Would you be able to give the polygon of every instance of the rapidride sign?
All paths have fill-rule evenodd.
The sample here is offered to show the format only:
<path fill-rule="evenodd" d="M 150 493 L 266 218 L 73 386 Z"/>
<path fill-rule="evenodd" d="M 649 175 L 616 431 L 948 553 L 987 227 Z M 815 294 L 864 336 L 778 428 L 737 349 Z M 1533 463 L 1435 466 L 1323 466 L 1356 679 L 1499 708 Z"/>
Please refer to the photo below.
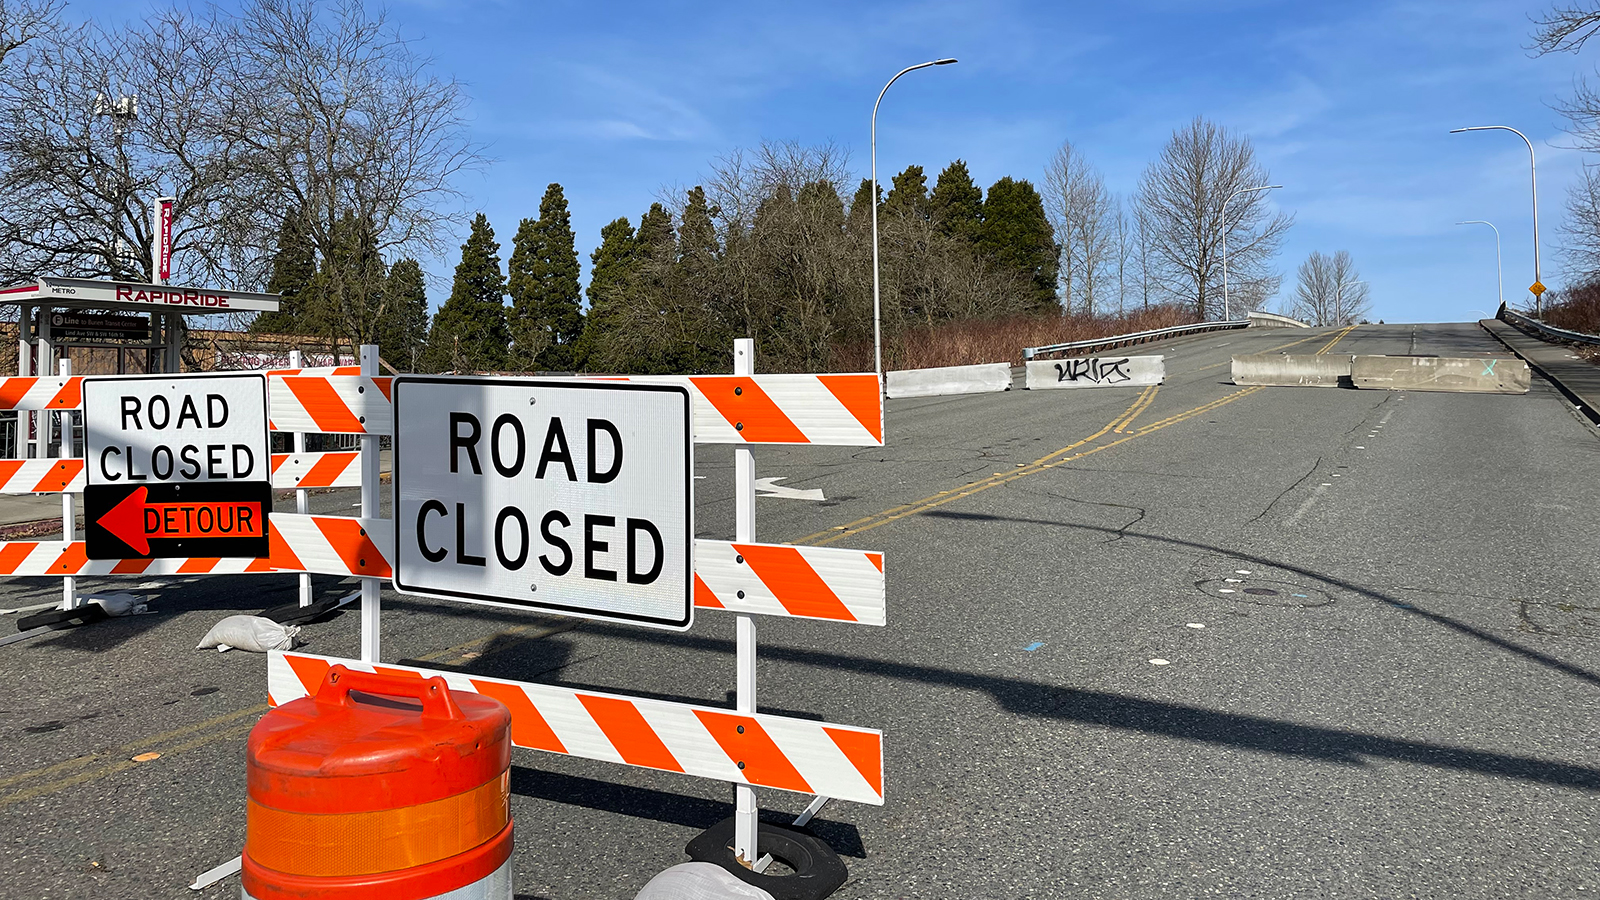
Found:
<path fill-rule="evenodd" d="M 689 392 L 681 386 L 628 383 L 399 376 L 393 381 L 395 553 L 394 586 L 401 592 L 677 629 L 692 623 L 692 449 Z"/>
<path fill-rule="evenodd" d="M 267 427 L 266 378 L 257 373 L 205 376 L 85 378 L 83 385 L 86 484 L 84 494 L 87 557 L 93 559 L 196 557 L 262 557 L 268 554 L 268 516 L 271 506 L 270 460 Z"/>

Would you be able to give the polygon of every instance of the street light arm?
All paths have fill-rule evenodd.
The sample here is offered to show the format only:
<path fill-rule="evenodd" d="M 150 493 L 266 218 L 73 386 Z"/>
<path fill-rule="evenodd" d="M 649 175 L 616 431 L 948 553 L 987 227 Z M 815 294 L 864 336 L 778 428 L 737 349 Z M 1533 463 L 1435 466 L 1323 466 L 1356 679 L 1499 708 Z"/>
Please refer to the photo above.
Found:
<path fill-rule="evenodd" d="M 873 134 L 875 138 L 875 119 L 880 104 L 888 89 L 902 76 L 912 71 L 932 66 L 952 64 L 958 61 L 953 58 L 944 58 L 937 60 L 932 60 L 907 67 L 898 72 L 888 81 L 880 92 L 874 105 L 873 116 Z"/>
<path fill-rule="evenodd" d="M 1455 223 L 1456 225 L 1481 224 L 1486 225 L 1491 228 L 1495 236 L 1497 269 L 1497 293 L 1500 303 L 1504 306 L 1503 281 L 1503 266 L 1501 254 L 1501 238 L 1497 228 L 1493 223 L 1486 220 L 1468 220 Z"/>
<path fill-rule="evenodd" d="M 1263 185 L 1236 190 L 1224 200 L 1220 210 L 1222 250 L 1222 269 L 1224 284 L 1224 320 L 1228 320 L 1231 314 L 1229 307 L 1227 265 L 1227 248 L 1226 207 L 1234 198 L 1242 194 L 1247 193 L 1281 188 L 1283 185 Z"/>
<path fill-rule="evenodd" d="M 882 361 L 880 285 L 879 262 L 877 201 L 878 197 L 878 185 L 876 167 L 876 118 L 881 101 L 891 86 L 901 77 L 909 72 L 926 67 L 952 64 L 958 61 L 954 58 L 941 58 L 907 67 L 896 73 L 885 85 L 876 99 L 871 118 L 871 196 L 869 200 L 871 215 L 873 286 L 874 368 L 879 377 L 879 391 L 886 391 L 886 382 Z"/>
<path fill-rule="evenodd" d="M 1537 210 L 1537 184 L 1535 151 L 1531 140 L 1519 130 L 1509 126 L 1493 125 L 1489 126 L 1474 126 L 1452 129 L 1450 133 L 1459 133 L 1471 131 L 1502 130 L 1512 132 L 1525 141 L 1530 155 L 1530 184 L 1531 188 L 1535 274 L 1535 284 L 1543 291 L 1542 281 Z M 1542 297 L 1540 293 L 1535 293 L 1535 313 L 1537 318 L 1542 318 Z M 1496 228 L 1497 242 L 1498 247 L 1498 232 Z"/>

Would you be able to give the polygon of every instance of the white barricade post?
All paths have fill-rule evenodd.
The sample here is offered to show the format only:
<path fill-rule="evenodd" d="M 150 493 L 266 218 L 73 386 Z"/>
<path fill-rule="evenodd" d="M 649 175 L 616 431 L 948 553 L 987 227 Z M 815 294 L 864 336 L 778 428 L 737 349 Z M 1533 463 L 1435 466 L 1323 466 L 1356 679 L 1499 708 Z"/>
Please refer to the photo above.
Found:
<path fill-rule="evenodd" d="M 735 446 L 735 542 L 742 544 L 755 543 L 755 473 L 753 449 L 747 445 Z M 753 620 L 741 614 L 736 619 L 736 707 L 742 714 L 753 715 L 756 711 L 756 630 Z M 754 865 L 757 860 L 757 839 L 758 809 L 754 789 L 747 785 L 735 785 L 734 855 L 744 863 Z M 754 376 L 754 339 L 745 338 L 734 341 L 734 375 L 739 376 Z"/>
<path fill-rule="evenodd" d="M 380 436 L 369 431 L 363 433 L 360 440 L 361 486 L 361 504 L 362 518 L 375 521 L 379 514 Z M 378 660 L 379 648 L 380 583 L 378 577 L 368 576 L 361 580 L 361 657 L 363 661 L 374 662 Z M 378 374 L 379 347 L 375 345 L 361 345 L 360 350 L 361 375 L 369 379 Z"/>
<path fill-rule="evenodd" d="M 76 540 L 75 504 L 73 494 L 68 491 L 61 494 L 62 506 L 63 543 L 69 545 Z M 71 457 L 73 449 L 71 412 L 63 410 L 60 414 L 62 441 L 60 447 L 59 457 L 64 460 Z M 63 578 L 61 610 L 72 610 L 81 604 L 76 593 L 76 580 L 74 576 L 68 575 Z M 59 363 L 59 375 L 68 379 L 72 374 L 72 363 L 70 359 L 61 359 Z M 48 421 L 49 414 L 46 414 L 46 428 L 50 427 Z"/>
<path fill-rule="evenodd" d="M 303 608 L 312 604 L 312 591 L 311 576 L 305 572 L 297 576 L 299 605 Z M 297 488 L 295 492 L 296 500 L 296 512 L 301 515 L 309 514 L 309 491 L 304 488 Z M 292 449 L 295 454 L 305 453 L 306 436 L 304 432 L 296 431 L 292 437 Z M 302 355 L 300 349 L 292 349 L 290 353 L 289 366 L 293 369 L 301 369 Z"/>

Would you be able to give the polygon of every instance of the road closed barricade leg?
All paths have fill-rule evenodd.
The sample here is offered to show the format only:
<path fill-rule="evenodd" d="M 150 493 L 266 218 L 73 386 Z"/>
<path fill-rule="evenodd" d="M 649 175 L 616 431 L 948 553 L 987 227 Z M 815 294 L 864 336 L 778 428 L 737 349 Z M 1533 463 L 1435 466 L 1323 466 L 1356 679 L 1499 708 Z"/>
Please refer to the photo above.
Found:
<path fill-rule="evenodd" d="M 454 900 L 511 900 L 513 830 L 509 815 L 510 713 L 502 703 L 484 695 L 451 691 L 444 680 L 372 673 L 331 666 L 316 693 L 270 710 L 251 732 L 248 744 L 247 838 L 241 864 L 245 900 L 422 900 L 446 896 Z"/>

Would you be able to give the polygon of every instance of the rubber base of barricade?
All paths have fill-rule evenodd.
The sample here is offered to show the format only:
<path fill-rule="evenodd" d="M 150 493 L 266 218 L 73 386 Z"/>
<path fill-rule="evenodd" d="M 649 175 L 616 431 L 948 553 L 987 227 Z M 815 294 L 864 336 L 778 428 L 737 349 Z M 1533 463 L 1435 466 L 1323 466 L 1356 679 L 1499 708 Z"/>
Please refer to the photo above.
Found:
<path fill-rule="evenodd" d="M 758 855 L 770 854 L 794 870 L 791 875 L 773 875 L 757 873 L 740 864 L 733 851 L 734 817 L 729 817 L 703 832 L 688 843 L 685 851 L 694 861 L 714 864 L 726 870 L 742 881 L 768 892 L 776 900 L 821 900 L 836 891 L 848 879 L 848 871 L 843 861 L 831 847 L 816 837 L 796 831 L 764 823 L 758 824 Z"/>
<path fill-rule="evenodd" d="M 50 610 L 22 617 L 16 623 L 19 632 L 47 626 L 55 631 L 102 621 L 110 616 L 100 604 L 89 603 L 70 610 Z"/>
<path fill-rule="evenodd" d="M 322 877 L 292 875 L 268 869 L 254 862 L 246 851 L 242 857 L 242 900 L 412 900 L 513 900 L 511 858 L 514 842 L 513 824 L 509 822 L 499 834 L 473 850 L 429 864 L 395 872 L 358 876 Z"/>

